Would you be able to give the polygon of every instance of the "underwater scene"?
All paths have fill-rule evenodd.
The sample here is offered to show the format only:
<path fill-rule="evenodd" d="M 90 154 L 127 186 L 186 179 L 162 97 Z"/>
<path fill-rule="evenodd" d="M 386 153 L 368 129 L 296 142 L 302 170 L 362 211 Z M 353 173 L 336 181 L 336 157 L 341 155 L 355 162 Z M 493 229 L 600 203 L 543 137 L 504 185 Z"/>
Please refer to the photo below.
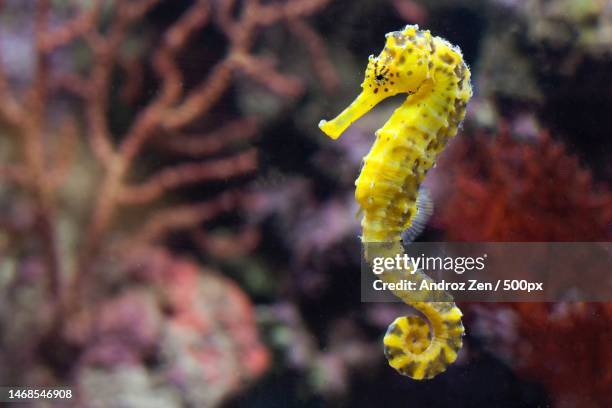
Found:
<path fill-rule="evenodd" d="M 612 0 L 4 0 L 0 2 L 0 406 L 112 408 L 167 407 L 612 407 Z"/>

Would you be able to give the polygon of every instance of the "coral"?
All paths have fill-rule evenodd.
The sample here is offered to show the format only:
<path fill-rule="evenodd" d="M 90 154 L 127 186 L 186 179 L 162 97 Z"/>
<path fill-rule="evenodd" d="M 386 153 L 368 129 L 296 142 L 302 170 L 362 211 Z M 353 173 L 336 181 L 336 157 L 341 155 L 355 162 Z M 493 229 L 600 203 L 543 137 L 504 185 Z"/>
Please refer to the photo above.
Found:
<path fill-rule="evenodd" d="M 272 338 L 272 346 L 283 351 L 287 366 L 307 374 L 309 385 L 327 398 L 336 398 L 348 392 L 351 373 L 376 370 L 379 361 L 375 355 L 379 345 L 374 342 L 368 341 L 363 330 L 352 319 L 342 318 L 333 322 L 325 339 L 327 346 L 321 350 L 317 345 L 297 310 L 291 304 L 279 303 L 269 307 L 262 308 L 259 314 L 267 335 Z"/>
<path fill-rule="evenodd" d="M 524 303 L 511 305 L 520 317 L 517 332 L 522 344 L 517 347 L 515 356 L 518 362 L 518 370 L 541 381 L 553 392 L 558 406 L 582 406 L 586 404 L 592 405 L 609 406 L 612 402 L 612 394 L 610 390 L 612 383 L 612 335 L 609 329 L 612 318 L 612 303 L 564 303 L 558 304 Z"/>
<path fill-rule="evenodd" d="M 228 395 L 238 390 L 243 383 L 262 374 L 270 364 L 267 350 L 259 341 L 252 307 L 247 297 L 231 282 L 214 271 L 202 269 L 192 262 L 176 258 L 163 249 L 147 248 L 130 254 L 124 263 L 123 276 L 133 280 L 132 285 L 124 286 L 121 293 L 99 305 L 98 310 L 87 310 L 72 320 L 65 336 L 73 347 L 82 348 L 76 370 L 79 394 L 84 401 L 102 406 L 122 406 L 133 399 L 146 398 L 151 394 L 173 399 L 170 406 L 215 406 Z M 134 381 L 141 385 L 132 388 L 121 386 Z"/>
<path fill-rule="evenodd" d="M 438 207 L 436 224 L 445 230 L 446 237 L 451 240 L 468 241 L 498 241 L 505 242 L 528 241 L 594 241 L 610 239 L 610 226 L 612 222 L 612 194 L 603 187 L 594 185 L 589 171 L 580 166 L 576 157 L 568 153 L 562 143 L 555 141 L 544 131 L 535 140 L 519 141 L 512 138 L 507 129 L 502 129 L 496 137 L 480 135 L 458 139 L 449 153 L 441 162 L 437 172 L 446 175 L 436 180 L 444 184 L 437 187 L 436 196 L 445 198 L 436 202 Z"/>
<path fill-rule="evenodd" d="M 531 0 L 525 4 L 524 13 L 527 23 L 527 35 L 532 42 L 556 50 L 571 50 L 583 55 L 588 55 L 608 57 L 612 56 L 610 52 L 612 48 L 612 9 L 607 2 L 598 0 L 582 0 L 578 1 L 564 0 L 552 2 L 537 0 Z"/>
<path fill-rule="evenodd" d="M 470 311 L 475 320 L 474 333 L 486 341 L 489 348 L 515 368 L 522 376 L 539 381 L 545 385 L 553 398 L 554 406 L 566 407 L 581 406 L 609 406 L 612 401 L 611 385 L 612 353 L 610 346 L 612 338 L 609 328 L 612 317 L 612 303 L 577 303 L 516 303 L 483 307 L 479 305 L 472 306 Z"/>
<path fill-rule="evenodd" d="M 197 0 L 179 3 L 159 0 L 60 2 L 41 0 L 34 2 L 3 2 L 0 48 L 0 268 L 4 273 L 0 284 L 2 343 L 0 378 L 11 383 L 53 384 L 60 378 L 74 378 L 88 367 L 137 366 L 141 385 L 152 379 L 144 363 L 161 346 L 183 392 L 204 389 L 203 382 L 227 382 L 207 395 L 191 398 L 197 406 L 214 404 L 241 381 L 259 376 L 267 364 L 264 350 L 243 351 L 240 338 L 257 343 L 248 299 L 229 282 L 187 263 L 168 267 L 175 275 L 163 283 L 149 279 L 148 285 L 157 285 L 175 311 L 171 320 L 159 306 L 159 294 L 147 293 L 147 286 L 118 292 L 130 277 L 114 278 L 118 263 L 129 263 L 129 255 L 180 232 L 187 232 L 208 257 L 250 250 L 258 243 L 258 232 L 248 225 L 222 238 L 202 228 L 223 214 L 240 211 L 246 204 L 240 182 L 257 170 L 257 153 L 249 142 L 258 134 L 259 120 L 227 102 L 234 87 L 253 81 L 285 101 L 303 94 L 307 82 L 281 70 L 257 39 L 266 28 L 284 25 L 304 46 L 316 76 L 328 92 L 335 88 L 337 79 L 327 60 L 322 40 L 305 19 L 325 6 L 329 0 L 298 0 L 277 2 Z M 192 50 L 222 49 L 225 53 L 184 64 L 186 54 Z M 183 201 L 177 190 L 203 185 L 207 186 Z M 213 373 L 204 361 L 219 358 L 229 365 Z M 203 338 L 225 339 L 223 345 L 201 343 Z M 9 366 L 21 366 L 21 373 L 6 371 Z M 164 23 L 151 24 L 162 13 Z M 65 350 L 49 356 L 50 348 Z"/>
<path fill-rule="evenodd" d="M 482 55 L 479 61 L 478 76 L 478 85 L 481 95 L 490 97 L 505 98 L 533 103 L 541 103 L 543 99 L 542 91 L 533 71 L 533 60 L 530 54 L 522 52 L 516 45 L 516 35 L 510 30 L 505 30 L 500 33 L 496 32 L 489 34 L 483 41 L 480 51 Z"/>

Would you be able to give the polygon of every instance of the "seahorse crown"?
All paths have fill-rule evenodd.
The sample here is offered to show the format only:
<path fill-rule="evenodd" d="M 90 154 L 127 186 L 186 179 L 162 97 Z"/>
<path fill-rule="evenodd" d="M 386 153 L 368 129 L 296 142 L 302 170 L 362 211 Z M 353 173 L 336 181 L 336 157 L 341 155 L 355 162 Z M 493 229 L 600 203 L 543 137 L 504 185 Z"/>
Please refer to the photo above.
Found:
<path fill-rule="evenodd" d="M 414 93 L 429 76 L 429 67 L 431 57 L 429 45 L 432 43 L 429 31 L 419 31 L 416 26 L 408 26 L 402 31 L 391 32 L 386 35 L 386 45 L 378 57 L 370 56 L 364 80 L 361 86 L 363 90 L 376 94 L 380 93 L 379 98 L 385 98 L 400 93 Z"/>
<path fill-rule="evenodd" d="M 419 30 L 418 25 L 408 25 L 403 30 L 387 33 L 385 47 L 377 57 L 370 55 L 364 79 L 361 85 L 362 91 L 352 104 L 332 121 L 321 120 L 319 127 L 331 138 L 336 139 L 354 122 L 380 102 L 388 97 L 403 93 L 408 94 L 414 94 L 426 83 L 440 80 L 445 83 L 450 81 L 452 85 L 458 85 L 462 88 L 469 83 L 469 71 L 464 62 L 460 49 L 452 45 L 440 37 L 433 37 L 428 30 Z M 466 100 L 472 95 L 470 87 Z"/>

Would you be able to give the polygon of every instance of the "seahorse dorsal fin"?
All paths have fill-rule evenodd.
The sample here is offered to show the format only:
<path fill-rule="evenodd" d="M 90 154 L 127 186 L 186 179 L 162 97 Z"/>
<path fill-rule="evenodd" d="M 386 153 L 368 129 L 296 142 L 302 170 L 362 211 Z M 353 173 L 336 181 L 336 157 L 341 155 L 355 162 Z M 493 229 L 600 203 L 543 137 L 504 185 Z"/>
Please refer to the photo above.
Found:
<path fill-rule="evenodd" d="M 427 190 L 423 186 L 419 190 L 416 203 L 417 212 L 412 220 L 410 225 L 402 234 L 402 240 L 404 244 L 407 244 L 414 241 L 424 230 L 428 222 L 434 211 L 434 204 Z"/>

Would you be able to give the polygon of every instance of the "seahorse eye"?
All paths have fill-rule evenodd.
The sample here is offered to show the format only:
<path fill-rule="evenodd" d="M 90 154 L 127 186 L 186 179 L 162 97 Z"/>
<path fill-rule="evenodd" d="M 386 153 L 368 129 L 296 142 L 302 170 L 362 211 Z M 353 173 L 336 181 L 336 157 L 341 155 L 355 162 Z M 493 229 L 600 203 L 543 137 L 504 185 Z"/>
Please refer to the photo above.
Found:
<path fill-rule="evenodd" d="M 375 79 L 378 81 L 382 81 L 384 79 L 384 75 L 380 74 L 376 75 Z"/>

